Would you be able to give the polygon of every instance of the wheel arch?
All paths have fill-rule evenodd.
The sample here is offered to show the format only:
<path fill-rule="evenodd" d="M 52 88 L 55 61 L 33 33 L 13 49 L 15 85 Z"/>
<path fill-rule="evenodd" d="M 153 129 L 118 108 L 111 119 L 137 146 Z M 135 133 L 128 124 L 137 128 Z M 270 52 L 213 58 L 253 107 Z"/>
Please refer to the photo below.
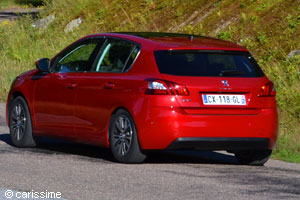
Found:
<path fill-rule="evenodd" d="M 33 140 L 32 121 L 31 111 L 30 110 L 28 101 L 22 92 L 16 91 L 12 93 L 11 94 L 7 102 L 7 121 L 9 128 L 10 135 L 13 145 L 17 147 L 35 147 L 36 143 L 34 139 Z M 13 136 L 15 132 L 12 128 L 9 123 L 11 121 L 10 119 L 10 115 L 13 110 L 15 105 L 19 105 L 17 104 L 22 104 L 24 114 L 24 118 L 23 119 L 24 125 L 22 125 L 23 135 L 16 138 Z"/>

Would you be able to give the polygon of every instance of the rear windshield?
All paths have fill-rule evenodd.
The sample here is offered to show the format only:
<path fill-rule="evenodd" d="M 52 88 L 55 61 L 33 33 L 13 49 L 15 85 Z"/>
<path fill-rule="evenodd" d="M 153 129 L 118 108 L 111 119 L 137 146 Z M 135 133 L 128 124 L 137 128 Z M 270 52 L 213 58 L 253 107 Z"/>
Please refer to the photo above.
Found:
<path fill-rule="evenodd" d="M 254 59 L 250 54 L 246 52 L 218 51 L 198 51 L 164 50 L 159 51 L 155 51 L 154 53 L 157 65 L 159 69 L 160 73 L 181 76 L 195 76 L 232 77 L 260 77 L 264 76 L 262 71 Z"/>

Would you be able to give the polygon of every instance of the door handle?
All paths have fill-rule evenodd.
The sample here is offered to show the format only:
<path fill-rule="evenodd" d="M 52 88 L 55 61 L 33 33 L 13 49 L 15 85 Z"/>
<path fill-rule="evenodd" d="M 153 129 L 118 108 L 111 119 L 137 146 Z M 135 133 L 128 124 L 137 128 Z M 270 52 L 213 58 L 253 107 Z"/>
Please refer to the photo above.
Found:
<path fill-rule="evenodd" d="M 71 89 L 75 88 L 77 85 L 76 83 L 68 83 L 66 86 L 66 88 Z"/>
<path fill-rule="evenodd" d="M 115 87 L 115 84 L 113 83 L 105 83 L 104 85 L 104 89 L 111 89 Z"/>

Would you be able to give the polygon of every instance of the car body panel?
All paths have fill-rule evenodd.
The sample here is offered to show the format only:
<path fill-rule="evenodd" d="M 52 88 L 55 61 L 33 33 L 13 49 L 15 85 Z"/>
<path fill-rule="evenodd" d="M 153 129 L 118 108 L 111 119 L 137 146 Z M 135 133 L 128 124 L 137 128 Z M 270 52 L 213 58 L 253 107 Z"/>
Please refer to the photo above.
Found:
<path fill-rule="evenodd" d="M 73 126 L 76 122 L 74 118 L 74 111 L 73 106 L 76 99 L 75 95 L 77 88 L 72 88 L 72 85 L 78 84 L 80 80 L 81 74 L 75 73 L 49 73 L 44 76 L 40 79 L 35 81 L 36 82 L 36 86 L 33 91 L 33 99 L 34 97 L 33 106 L 35 117 L 34 121 L 35 123 L 34 130 L 35 134 L 39 135 L 45 133 L 48 135 L 52 135 L 66 137 L 73 137 L 74 133 Z"/>

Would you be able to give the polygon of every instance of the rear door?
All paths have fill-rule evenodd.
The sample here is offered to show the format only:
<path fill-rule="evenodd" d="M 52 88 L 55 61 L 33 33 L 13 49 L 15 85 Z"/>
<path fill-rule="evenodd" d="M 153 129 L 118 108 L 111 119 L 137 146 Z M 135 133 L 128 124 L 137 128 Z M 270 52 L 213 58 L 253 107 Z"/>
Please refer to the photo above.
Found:
<path fill-rule="evenodd" d="M 103 146 L 107 145 L 107 136 L 106 131 L 111 115 L 111 111 L 116 105 L 121 106 L 123 99 L 120 98 L 120 92 L 129 91 L 131 86 L 125 84 L 129 81 L 126 81 L 127 77 L 125 72 L 129 70 L 138 54 L 140 48 L 138 44 L 128 41 L 119 39 L 107 38 L 95 60 L 92 69 L 89 71 L 84 73 L 77 88 L 77 97 L 75 105 L 75 112 L 76 118 L 75 129 L 81 140 L 91 143 L 95 143 Z"/>
<path fill-rule="evenodd" d="M 251 55 L 247 52 L 219 51 L 203 51 L 175 50 L 173 51 L 159 51 L 155 52 L 156 61 L 163 78 L 187 86 L 190 96 L 177 96 L 176 98 L 183 109 L 190 114 L 255 114 L 259 112 L 259 109 L 265 106 L 258 97 L 261 87 L 269 81 L 263 73 Z"/>

